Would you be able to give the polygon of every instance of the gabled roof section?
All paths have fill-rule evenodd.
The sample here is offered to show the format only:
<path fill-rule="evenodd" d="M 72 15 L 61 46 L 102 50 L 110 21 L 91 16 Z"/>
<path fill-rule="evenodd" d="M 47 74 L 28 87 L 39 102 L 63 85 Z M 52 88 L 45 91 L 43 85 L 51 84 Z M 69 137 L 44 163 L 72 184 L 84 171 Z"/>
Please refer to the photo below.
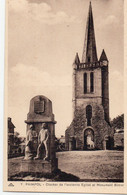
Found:
<path fill-rule="evenodd" d="M 9 129 L 14 128 L 15 128 L 14 123 L 13 125 L 12 120 L 9 116 L 8 118 L 8 128 L 11 128 Z"/>
<path fill-rule="evenodd" d="M 108 61 L 108 59 L 104 50 L 104 48 L 100 57 L 100 60 L 98 61 L 104 61 L 104 60 Z"/>
<path fill-rule="evenodd" d="M 90 1 L 88 16 L 86 30 L 84 45 L 83 53 L 82 58 L 82 63 L 96 62 L 98 61 L 96 47 L 95 35 L 94 30 L 94 24 L 93 19 L 92 6 Z"/>

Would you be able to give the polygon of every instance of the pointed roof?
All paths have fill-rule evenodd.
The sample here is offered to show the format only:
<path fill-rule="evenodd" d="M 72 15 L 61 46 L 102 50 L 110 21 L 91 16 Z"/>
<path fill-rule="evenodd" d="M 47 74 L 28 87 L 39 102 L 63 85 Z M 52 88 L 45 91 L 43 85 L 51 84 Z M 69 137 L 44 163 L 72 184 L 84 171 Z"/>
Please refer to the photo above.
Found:
<path fill-rule="evenodd" d="M 82 57 L 82 61 L 83 63 L 87 62 L 85 63 L 90 62 L 96 62 L 98 61 L 96 47 L 95 35 L 94 30 L 94 24 L 93 19 L 92 8 L 91 3 L 90 1 L 88 16 L 86 30 L 84 45 L 83 53 Z"/>
<path fill-rule="evenodd" d="M 108 61 L 108 59 L 104 50 L 104 48 L 100 57 L 100 60 L 98 61 L 103 61 L 104 60 Z"/>
<path fill-rule="evenodd" d="M 79 63 L 80 65 L 80 61 L 78 53 L 77 52 L 74 60 L 74 63 L 78 65 Z"/>

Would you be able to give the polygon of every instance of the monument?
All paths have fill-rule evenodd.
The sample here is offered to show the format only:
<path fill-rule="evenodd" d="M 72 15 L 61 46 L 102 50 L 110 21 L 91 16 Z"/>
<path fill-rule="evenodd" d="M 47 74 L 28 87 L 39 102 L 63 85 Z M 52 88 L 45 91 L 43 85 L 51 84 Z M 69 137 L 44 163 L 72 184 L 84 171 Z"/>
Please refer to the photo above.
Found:
<path fill-rule="evenodd" d="M 21 167 L 21 172 L 29 172 L 33 173 L 33 172 L 37 173 L 38 172 L 51 173 L 56 170 L 57 170 L 58 166 L 58 162 L 56 157 L 55 148 L 55 125 L 56 121 L 54 119 L 54 115 L 52 112 L 52 102 L 46 97 L 42 95 L 38 95 L 31 99 L 30 104 L 29 112 L 27 115 L 27 119 L 25 122 L 27 125 L 26 140 L 25 157 L 22 162 Z"/>

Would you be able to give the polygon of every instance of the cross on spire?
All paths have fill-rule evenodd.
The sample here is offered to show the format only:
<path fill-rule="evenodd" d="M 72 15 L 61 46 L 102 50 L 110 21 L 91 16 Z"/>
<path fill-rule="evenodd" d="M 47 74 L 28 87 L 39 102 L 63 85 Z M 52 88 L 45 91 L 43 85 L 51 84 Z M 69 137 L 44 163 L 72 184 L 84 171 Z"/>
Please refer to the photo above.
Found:
<path fill-rule="evenodd" d="M 86 30 L 84 45 L 83 53 L 82 58 L 82 63 L 91 63 L 96 62 L 98 61 L 96 47 L 95 35 L 94 30 L 94 23 L 93 21 L 92 6 L 90 1 L 88 16 Z"/>

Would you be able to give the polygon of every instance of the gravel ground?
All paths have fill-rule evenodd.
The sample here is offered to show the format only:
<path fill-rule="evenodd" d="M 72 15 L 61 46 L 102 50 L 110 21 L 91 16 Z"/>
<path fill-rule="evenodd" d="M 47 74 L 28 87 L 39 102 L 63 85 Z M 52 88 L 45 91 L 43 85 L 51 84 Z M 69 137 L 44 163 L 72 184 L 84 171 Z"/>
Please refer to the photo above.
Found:
<path fill-rule="evenodd" d="M 59 169 L 60 169 L 65 172 L 70 173 L 78 177 L 82 180 L 87 179 L 97 179 L 95 180 L 104 179 L 115 179 L 122 180 L 123 178 L 123 151 L 70 151 L 66 152 L 61 152 L 57 153 L 58 161 L 59 165 L 58 163 Z"/>
<path fill-rule="evenodd" d="M 58 163 L 58 168 L 63 172 L 77 176 L 81 181 L 92 180 L 118 180 L 122 181 L 123 179 L 123 151 L 68 151 L 66 152 L 59 152 L 57 153 Z M 20 172 L 20 164 L 23 157 L 16 157 L 18 158 L 13 158 L 9 159 L 8 174 L 9 177 L 16 174 Z"/>

